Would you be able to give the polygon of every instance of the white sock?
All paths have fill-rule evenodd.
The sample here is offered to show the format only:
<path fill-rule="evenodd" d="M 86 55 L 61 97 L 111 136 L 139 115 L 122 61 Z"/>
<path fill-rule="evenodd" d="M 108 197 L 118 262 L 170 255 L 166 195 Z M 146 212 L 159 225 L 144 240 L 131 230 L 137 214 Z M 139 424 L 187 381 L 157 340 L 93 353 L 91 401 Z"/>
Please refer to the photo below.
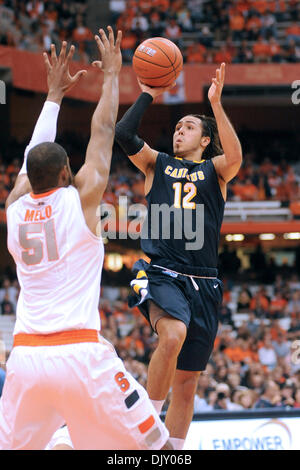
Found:
<path fill-rule="evenodd" d="M 176 438 L 172 437 L 170 437 L 169 440 L 173 446 L 174 450 L 182 450 L 185 442 L 185 439 Z"/>
<path fill-rule="evenodd" d="M 158 414 L 159 415 L 160 415 L 162 408 L 164 404 L 165 400 L 151 400 L 151 402 L 153 405 L 155 409 Z"/>

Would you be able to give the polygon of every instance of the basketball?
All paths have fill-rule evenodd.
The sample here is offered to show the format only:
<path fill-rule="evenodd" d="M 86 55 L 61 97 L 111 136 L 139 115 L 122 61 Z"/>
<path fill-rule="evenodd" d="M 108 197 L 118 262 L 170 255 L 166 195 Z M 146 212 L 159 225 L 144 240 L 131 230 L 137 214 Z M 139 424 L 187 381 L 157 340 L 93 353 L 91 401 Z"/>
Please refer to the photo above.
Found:
<path fill-rule="evenodd" d="M 141 43 L 135 50 L 132 63 L 135 72 L 140 81 L 146 85 L 153 87 L 166 87 L 172 84 L 180 74 L 183 66 L 183 58 L 180 49 L 171 41 L 165 38 L 159 37 L 153 37 L 155 38 L 150 38 Z"/>

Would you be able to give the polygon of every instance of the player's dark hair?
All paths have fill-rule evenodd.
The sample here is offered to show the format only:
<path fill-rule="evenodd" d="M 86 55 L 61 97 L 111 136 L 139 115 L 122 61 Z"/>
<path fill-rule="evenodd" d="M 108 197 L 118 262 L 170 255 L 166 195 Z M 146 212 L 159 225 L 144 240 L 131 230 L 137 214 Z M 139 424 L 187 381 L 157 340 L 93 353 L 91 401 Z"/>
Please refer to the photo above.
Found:
<path fill-rule="evenodd" d="M 60 145 L 52 142 L 45 142 L 35 146 L 29 151 L 27 159 L 27 172 L 29 180 L 34 191 L 42 191 L 47 189 L 56 187 L 58 185 L 59 173 L 67 163 L 67 153 Z"/>
<path fill-rule="evenodd" d="M 224 153 L 221 145 L 219 137 L 218 130 L 215 118 L 208 116 L 197 114 L 193 114 L 191 115 L 201 120 L 202 126 L 202 136 L 206 137 L 206 136 L 210 137 L 210 142 L 204 151 L 202 155 L 203 159 L 209 160 L 215 156 L 219 155 Z"/>

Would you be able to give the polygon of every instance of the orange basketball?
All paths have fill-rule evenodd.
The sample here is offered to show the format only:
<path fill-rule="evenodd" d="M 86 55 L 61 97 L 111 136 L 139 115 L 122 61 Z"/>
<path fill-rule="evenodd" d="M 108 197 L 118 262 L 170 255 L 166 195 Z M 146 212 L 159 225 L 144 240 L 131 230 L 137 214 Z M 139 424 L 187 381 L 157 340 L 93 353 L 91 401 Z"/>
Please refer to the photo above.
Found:
<path fill-rule="evenodd" d="M 179 75 L 183 66 L 183 58 L 180 50 L 173 42 L 165 38 L 159 37 L 153 37 L 142 42 L 135 51 L 132 62 L 134 71 L 142 83 L 152 87 L 165 87 L 171 85 Z"/>

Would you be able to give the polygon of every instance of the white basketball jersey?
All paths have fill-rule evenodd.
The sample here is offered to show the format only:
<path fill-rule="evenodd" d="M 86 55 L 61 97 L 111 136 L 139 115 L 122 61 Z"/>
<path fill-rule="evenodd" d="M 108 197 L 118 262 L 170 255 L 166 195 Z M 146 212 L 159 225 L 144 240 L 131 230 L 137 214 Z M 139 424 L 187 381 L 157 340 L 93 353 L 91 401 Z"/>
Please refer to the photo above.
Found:
<path fill-rule="evenodd" d="M 102 238 L 96 237 L 88 228 L 85 221 L 78 192 L 72 185 L 66 188 L 59 188 L 40 195 L 27 194 L 9 206 L 7 212 L 8 248 L 16 263 L 18 279 L 21 289 L 17 305 L 16 320 L 14 333 L 37 333 L 44 334 L 74 329 L 100 329 L 100 318 L 98 308 L 100 293 L 100 285 L 104 254 Z"/>

